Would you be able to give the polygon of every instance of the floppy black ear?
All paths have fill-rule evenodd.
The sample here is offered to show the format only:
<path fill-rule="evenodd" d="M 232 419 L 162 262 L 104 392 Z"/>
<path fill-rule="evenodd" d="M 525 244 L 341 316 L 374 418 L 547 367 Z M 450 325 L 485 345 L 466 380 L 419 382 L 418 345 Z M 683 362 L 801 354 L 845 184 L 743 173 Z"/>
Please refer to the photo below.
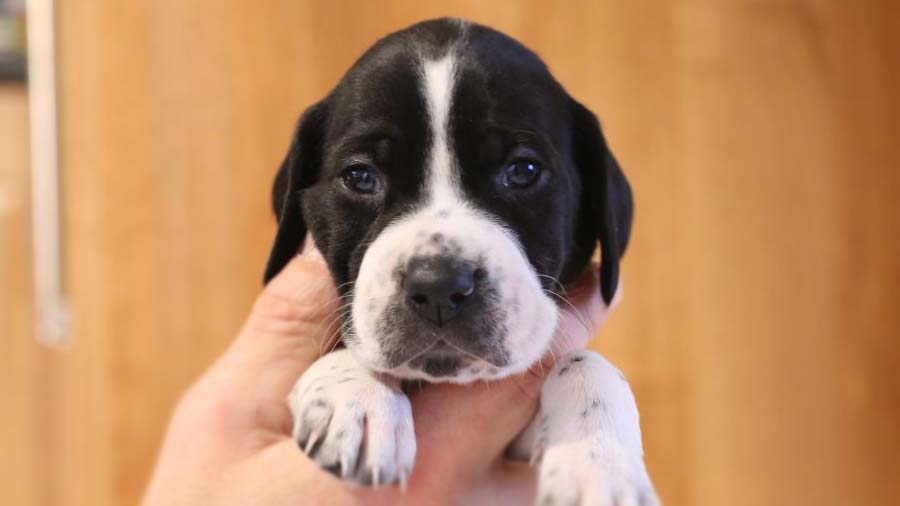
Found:
<path fill-rule="evenodd" d="M 589 214 L 587 222 L 593 229 L 600 244 L 602 256 L 600 270 L 601 293 L 607 304 L 611 303 L 618 285 L 619 273 L 619 262 L 628 244 L 633 214 L 633 204 L 630 186 L 613 155 L 609 150 L 598 121 L 593 113 L 576 101 L 572 100 L 574 144 L 574 157 L 582 176 L 585 211 Z"/>
<path fill-rule="evenodd" d="M 288 152 L 275 178 L 272 191 L 272 203 L 279 225 L 267 264 L 263 282 L 268 283 L 297 253 L 302 245 L 308 228 L 303 219 L 300 203 L 300 191 L 313 184 L 318 179 L 325 119 L 325 106 L 324 101 L 311 106 L 302 116 L 297 127 Z"/>

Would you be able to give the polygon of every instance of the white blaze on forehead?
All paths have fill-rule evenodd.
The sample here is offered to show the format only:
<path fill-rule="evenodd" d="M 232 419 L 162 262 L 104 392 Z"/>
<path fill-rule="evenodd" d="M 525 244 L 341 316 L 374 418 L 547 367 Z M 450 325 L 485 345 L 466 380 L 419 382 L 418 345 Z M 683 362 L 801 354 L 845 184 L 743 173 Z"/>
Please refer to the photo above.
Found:
<path fill-rule="evenodd" d="M 456 57 L 451 53 L 438 60 L 428 60 L 423 63 L 424 81 L 423 85 L 428 109 L 432 139 L 432 144 L 428 159 L 427 194 L 432 206 L 456 203 L 461 201 L 458 179 L 455 173 L 455 162 L 451 152 L 449 137 L 449 120 L 455 81 Z"/>

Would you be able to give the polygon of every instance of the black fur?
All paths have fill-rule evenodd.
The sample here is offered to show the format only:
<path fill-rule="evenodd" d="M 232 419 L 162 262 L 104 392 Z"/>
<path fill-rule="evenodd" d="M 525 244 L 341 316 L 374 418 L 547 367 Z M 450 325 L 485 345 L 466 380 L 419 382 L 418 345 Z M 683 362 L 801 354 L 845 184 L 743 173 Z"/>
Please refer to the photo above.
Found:
<path fill-rule="evenodd" d="M 516 41 L 487 27 L 471 24 L 464 30 L 456 20 L 441 19 L 423 22 L 381 39 L 355 63 L 333 91 L 304 114 L 273 187 L 273 204 L 279 219 L 279 228 L 265 273 L 266 282 L 278 273 L 301 246 L 308 227 L 339 286 L 355 279 L 367 247 L 393 219 L 415 208 L 423 188 L 425 159 L 431 142 L 425 100 L 421 92 L 417 65 L 421 55 L 442 55 L 452 43 L 457 45 L 460 58 L 451 114 L 451 145 L 462 169 L 461 179 L 468 199 L 506 224 L 517 236 L 536 271 L 567 284 L 576 278 L 589 262 L 598 240 L 601 244 L 601 292 L 607 303 L 612 300 L 618 281 L 620 259 L 628 242 L 633 211 L 630 187 L 606 143 L 595 115 L 568 95 L 535 54 Z M 353 156 L 370 157 L 390 181 L 384 199 L 377 202 L 339 192 L 340 174 Z M 546 166 L 541 181 L 515 195 L 498 191 L 497 172 L 514 150 L 525 149 Z"/>
<path fill-rule="evenodd" d="M 279 224 L 276 236 L 265 271 L 264 280 L 267 284 L 301 248 L 307 231 L 307 227 L 300 204 L 300 192 L 312 184 L 319 177 L 322 155 L 322 133 L 326 115 L 327 104 L 323 101 L 309 108 L 301 118 L 287 154 L 276 176 L 272 193 L 273 205 Z"/>

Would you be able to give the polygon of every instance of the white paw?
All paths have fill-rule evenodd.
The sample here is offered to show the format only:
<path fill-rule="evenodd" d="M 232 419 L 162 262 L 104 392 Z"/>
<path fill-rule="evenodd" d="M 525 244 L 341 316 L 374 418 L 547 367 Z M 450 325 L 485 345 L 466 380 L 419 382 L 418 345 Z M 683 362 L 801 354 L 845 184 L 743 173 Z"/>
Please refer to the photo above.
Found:
<path fill-rule="evenodd" d="M 538 496 L 537 505 L 544 506 L 658 506 L 659 502 L 646 471 L 641 456 L 633 454 L 613 440 L 592 439 L 575 441 L 553 445 L 544 450 L 539 469 Z"/>
<path fill-rule="evenodd" d="M 344 480 L 365 485 L 376 485 L 397 483 L 404 487 L 413 465 L 416 449 L 410 402 L 406 396 L 392 385 L 386 384 L 366 371 L 346 366 L 346 361 L 328 360 L 334 364 L 316 364 L 301 378 L 288 399 L 294 418 L 293 437 L 305 454 L 324 469 Z"/>

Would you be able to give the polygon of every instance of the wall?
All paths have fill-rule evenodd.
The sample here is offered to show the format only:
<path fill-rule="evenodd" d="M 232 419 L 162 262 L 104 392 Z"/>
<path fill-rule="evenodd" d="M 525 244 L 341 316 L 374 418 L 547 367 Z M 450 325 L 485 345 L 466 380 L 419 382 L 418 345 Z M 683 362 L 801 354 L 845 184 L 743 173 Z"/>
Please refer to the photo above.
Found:
<path fill-rule="evenodd" d="M 648 463 L 663 498 L 671 505 L 873 505 L 893 502 L 900 456 L 900 238 L 900 149 L 896 140 L 900 127 L 900 10 L 895 2 L 714 1 L 550 2 L 334 2 L 140 1 L 97 0 L 59 3 L 67 283 L 76 314 L 73 344 L 67 352 L 50 354 L 31 346 L 26 310 L 0 306 L 12 366 L 3 368 L 12 429 L 2 433 L 16 457 L 0 491 L 4 504 L 132 504 L 139 498 L 170 410 L 178 395 L 231 340 L 259 287 L 261 270 L 274 229 L 267 201 L 269 183 L 300 111 L 328 91 L 348 65 L 377 37 L 422 18 L 452 13 L 491 24 L 522 40 L 542 54 L 564 86 L 601 115 L 609 139 L 635 190 L 637 210 L 633 241 L 624 263 L 625 302 L 594 344 L 630 375 L 641 408 Z M 5 299 L 18 308 L 27 290 L 27 249 L 19 245 L 0 254 Z M 0 238 L 27 236 L 24 210 L 0 220 Z M 24 139 L 0 136 L 16 150 Z"/>

